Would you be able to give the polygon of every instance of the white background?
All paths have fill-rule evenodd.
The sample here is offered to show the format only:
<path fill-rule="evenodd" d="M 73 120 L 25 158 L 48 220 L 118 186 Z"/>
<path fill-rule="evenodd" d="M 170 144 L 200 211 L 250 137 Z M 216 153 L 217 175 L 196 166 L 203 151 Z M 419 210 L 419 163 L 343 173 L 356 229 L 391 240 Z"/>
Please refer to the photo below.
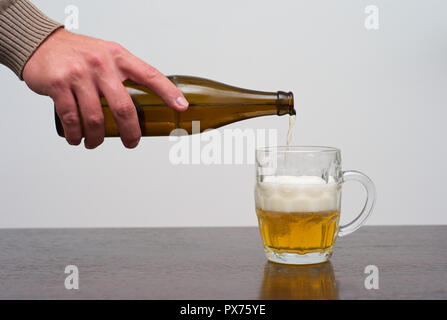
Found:
<path fill-rule="evenodd" d="M 271 91 L 294 91 L 298 117 L 293 144 L 335 146 L 341 148 L 344 168 L 365 171 L 375 182 L 379 193 L 377 205 L 368 225 L 421 224 L 447 224 L 446 182 L 447 50 L 447 1 L 284 1 L 246 1 L 236 0 L 214 1 L 169 1 L 165 0 L 89 1 L 68 1 L 33 1 L 46 14 L 62 23 L 65 19 L 64 7 L 74 3 L 80 10 L 80 33 L 118 42 L 166 74 L 183 74 L 200 76 L 247 88 Z M 6 68 L 0 65 L 1 114 L 0 119 L 0 227 L 131 227 L 154 226 L 239 226 L 256 225 L 253 196 L 254 167 L 250 165 L 174 166 L 169 162 L 168 153 L 173 143 L 166 138 L 144 138 L 136 150 L 126 150 L 117 139 L 108 140 L 97 150 L 91 151 L 67 145 L 55 132 L 52 100 L 33 93 Z M 284 144 L 288 121 L 287 117 L 267 117 L 236 123 L 228 128 L 275 128 L 279 130 L 280 144 Z M 350 219 L 361 208 L 363 194 L 360 186 L 353 184 L 345 186 L 342 213 L 343 221 Z M 364 26 L 365 6 L 376 4 L 380 11 L 379 30 L 367 31 Z"/>

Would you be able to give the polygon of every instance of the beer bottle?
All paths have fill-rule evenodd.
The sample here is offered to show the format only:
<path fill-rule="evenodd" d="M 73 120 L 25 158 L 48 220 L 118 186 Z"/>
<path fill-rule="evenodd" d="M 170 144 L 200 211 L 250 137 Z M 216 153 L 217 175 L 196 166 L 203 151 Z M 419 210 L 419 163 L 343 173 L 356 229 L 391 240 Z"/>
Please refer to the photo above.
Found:
<path fill-rule="evenodd" d="M 189 108 L 183 112 L 176 111 L 165 104 L 163 100 L 149 89 L 132 81 L 125 81 L 124 85 L 127 89 L 137 110 L 142 136 L 169 136 L 174 129 L 183 129 L 189 134 L 194 134 L 192 125 L 193 121 L 200 121 L 200 132 L 209 129 L 221 127 L 228 124 L 247 119 L 263 116 L 276 115 L 280 116 L 288 114 L 295 115 L 294 102 L 292 92 L 266 92 L 250 90 L 239 88 L 203 78 L 188 76 L 169 76 L 168 78 L 182 91 L 189 104 Z M 120 135 L 114 118 L 104 96 L 101 100 L 104 116 L 106 137 L 116 137 Z M 55 113 L 56 127 L 59 135 L 64 138 L 64 131 L 58 115 Z"/>

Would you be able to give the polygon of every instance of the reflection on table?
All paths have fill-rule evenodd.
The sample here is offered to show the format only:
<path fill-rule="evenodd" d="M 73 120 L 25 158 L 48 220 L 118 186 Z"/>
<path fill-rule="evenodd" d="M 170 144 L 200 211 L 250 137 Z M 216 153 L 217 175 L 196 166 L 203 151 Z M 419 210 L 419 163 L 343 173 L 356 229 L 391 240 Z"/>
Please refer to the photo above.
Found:
<path fill-rule="evenodd" d="M 286 265 L 267 262 L 264 268 L 264 276 L 260 291 L 260 299 L 292 299 L 315 300 L 338 299 L 338 288 L 337 288 L 332 264 L 329 262 L 313 265 Z"/>

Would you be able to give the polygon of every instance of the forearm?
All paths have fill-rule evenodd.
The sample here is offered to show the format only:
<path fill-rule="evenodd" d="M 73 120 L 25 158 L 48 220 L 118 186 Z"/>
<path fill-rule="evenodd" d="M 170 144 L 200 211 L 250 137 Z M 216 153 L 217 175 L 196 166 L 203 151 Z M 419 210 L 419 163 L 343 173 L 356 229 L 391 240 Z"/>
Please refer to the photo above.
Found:
<path fill-rule="evenodd" d="M 27 0 L 0 0 L 0 63 L 8 67 L 22 80 L 22 72 L 25 65 L 34 52 L 45 39 L 58 28 L 64 26 L 50 19 Z"/>

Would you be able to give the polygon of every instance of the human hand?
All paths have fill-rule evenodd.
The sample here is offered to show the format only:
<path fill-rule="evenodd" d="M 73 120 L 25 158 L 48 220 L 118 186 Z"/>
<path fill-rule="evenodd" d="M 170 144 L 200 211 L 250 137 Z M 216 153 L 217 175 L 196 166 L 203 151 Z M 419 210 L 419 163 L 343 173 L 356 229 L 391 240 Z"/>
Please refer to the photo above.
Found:
<path fill-rule="evenodd" d="M 57 112 L 62 123 L 67 141 L 73 145 L 79 145 L 84 136 L 85 148 L 92 149 L 100 145 L 104 139 L 104 118 L 100 101 L 101 96 L 105 97 L 117 123 L 122 142 L 128 148 L 134 148 L 138 145 L 141 135 L 136 109 L 127 91 L 122 82 L 127 79 L 132 80 L 151 89 L 164 100 L 166 104 L 178 111 L 185 111 L 188 107 L 188 103 L 181 92 L 173 83 L 157 70 L 133 55 L 128 51 L 118 44 L 76 34 L 60 29 L 47 38 L 35 52 L 25 66 L 22 74 L 24 80 L 30 89 L 39 94 L 49 96 L 54 100 Z"/>

